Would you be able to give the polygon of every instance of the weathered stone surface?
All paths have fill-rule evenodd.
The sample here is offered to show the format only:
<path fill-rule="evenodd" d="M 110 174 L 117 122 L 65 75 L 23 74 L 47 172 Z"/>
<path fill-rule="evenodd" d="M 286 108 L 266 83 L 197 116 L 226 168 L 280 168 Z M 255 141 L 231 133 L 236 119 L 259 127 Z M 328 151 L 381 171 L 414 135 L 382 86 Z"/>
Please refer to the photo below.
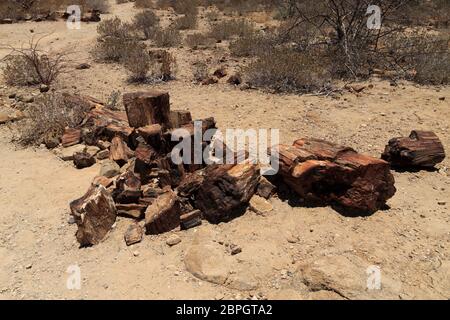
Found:
<path fill-rule="evenodd" d="M 269 212 L 273 210 L 273 208 L 272 204 L 265 199 L 257 195 L 254 195 L 250 200 L 249 205 L 250 209 L 256 213 L 262 215 Z"/>
<path fill-rule="evenodd" d="M 106 188 L 110 187 L 113 184 L 114 180 L 115 179 L 105 177 L 103 176 L 98 176 L 94 178 L 92 184 L 98 186 L 96 185 L 101 185 Z"/>
<path fill-rule="evenodd" d="M 299 266 L 296 278 L 304 283 L 312 292 L 323 290 L 331 291 L 336 293 L 344 299 L 375 299 L 381 295 L 387 299 L 397 299 L 402 289 L 401 282 L 392 279 L 384 269 L 381 275 L 381 286 L 379 290 L 368 290 L 367 286 L 370 274 L 367 273 L 368 268 L 372 264 L 354 255 L 349 256 L 341 255 L 328 255 L 319 258 L 309 259 L 305 261 Z"/>
<path fill-rule="evenodd" d="M 129 125 L 135 128 L 144 127 L 153 124 L 160 124 L 163 126 L 170 127 L 170 108 L 169 95 L 167 92 L 151 91 L 144 92 L 126 93 L 123 96 L 123 101 L 127 114 Z"/>
<path fill-rule="evenodd" d="M 80 152 L 84 152 L 85 148 L 85 145 L 79 144 L 78 145 L 70 146 L 72 147 L 63 148 L 60 150 L 55 150 L 56 153 L 62 160 L 67 161 L 72 161 L 74 158 L 74 154 Z"/>
<path fill-rule="evenodd" d="M 126 243 L 127 247 L 133 244 L 141 242 L 143 237 L 143 231 L 142 227 L 138 224 L 137 223 L 133 223 L 131 224 L 130 224 L 126 231 L 124 235 L 124 239 Z"/>
<path fill-rule="evenodd" d="M 71 213 L 75 220 L 78 226 L 76 237 L 81 246 L 85 246 L 98 244 L 106 235 L 110 230 L 116 219 L 116 208 L 113 200 L 111 196 L 103 186 L 91 186 L 85 195 L 79 199 L 75 200 L 70 203 Z"/>
<path fill-rule="evenodd" d="M 104 176 L 108 178 L 111 178 L 120 174 L 120 167 L 115 161 L 109 160 L 105 160 L 107 161 L 102 162 L 99 176 Z"/>
<path fill-rule="evenodd" d="M 172 246 L 179 244 L 181 242 L 181 238 L 178 235 L 174 234 L 172 235 L 171 235 L 167 238 L 166 243 L 167 245 Z"/>
<path fill-rule="evenodd" d="M 92 157 L 96 156 L 96 155 L 100 150 L 100 148 L 96 146 L 87 146 L 85 152 L 92 156 Z"/>
<path fill-rule="evenodd" d="M 180 223 L 180 209 L 179 202 L 176 195 L 172 190 L 169 190 L 163 194 L 159 195 L 151 205 L 147 209 L 145 214 L 145 218 L 146 234 L 157 234 L 167 232 L 179 227 Z"/>
<path fill-rule="evenodd" d="M 118 136 L 117 136 L 112 139 L 111 143 L 110 152 L 110 159 L 116 161 L 119 165 L 123 165 L 128 162 L 129 159 L 132 154 L 131 150 L 128 147 L 122 139 Z"/>
<path fill-rule="evenodd" d="M 92 166 L 93 165 L 96 163 L 95 157 L 86 152 L 78 152 L 73 155 L 74 159 L 73 161 L 76 168 L 80 169 Z"/>
<path fill-rule="evenodd" d="M 99 151 L 96 155 L 96 158 L 99 160 L 104 160 L 109 158 L 110 154 L 109 150 L 107 149 Z"/>

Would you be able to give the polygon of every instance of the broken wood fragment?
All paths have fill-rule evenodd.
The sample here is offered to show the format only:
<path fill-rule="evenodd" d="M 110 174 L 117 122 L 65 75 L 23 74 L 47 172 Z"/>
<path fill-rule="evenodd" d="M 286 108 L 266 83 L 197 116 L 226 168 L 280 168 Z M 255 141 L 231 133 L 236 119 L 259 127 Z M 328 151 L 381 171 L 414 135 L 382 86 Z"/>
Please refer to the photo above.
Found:
<path fill-rule="evenodd" d="M 123 101 L 127 115 L 129 124 L 131 127 L 138 128 L 153 124 L 160 124 L 164 127 L 170 127 L 170 108 L 169 95 L 167 92 L 151 91 L 144 92 L 126 93 L 123 96 Z"/>
<path fill-rule="evenodd" d="M 76 237 L 81 246 L 85 246 L 98 244 L 106 235 L 110 230 L 116 219 L 117 213 L 113 198 L 111 196 L 103 186 L 91 186 L 84 196 L 71 202 L 70 205 L 71 213 L 78 227 L 76 234 Z"/>
<path fill-rule="evenodd" d="M 70 128 L 66 128 L 62 137 L 61 142 L 63 147 L 67 147 L 75 145 L 81 142 L 81 131 L 80 129 Z"/>
<path fill-rule="evenodd" d="M 400 137 L 391 139 L 385 149 L 382 158 L 390 163 L 393 167 L 404 168 L 425 167 L 430 168 L 443 161 L 445 157 L 445 151 L 442 143 L 436 135 L 436 134 L 430 131 L 420 131 L 416 130 L 411 132 L 410 137 Z"/>
<path fill-rule="evenodd" d="M 180 127 L 189 123 L 192 121 L 192 117 L 190 112 L 185 110 L 171 110 L 170 113 L 170 123 L 172 128 L 180 128 Z"/>
<path fill-rule="evenodd" d="M 172 190 L 168 190 L 168 191 L 164 193 L 157 197 L 153 203 L 148 207 L 145 213 L 145 218 L 146 234 L 157 234 L 167 232 L 176 228 L 180 226 L 180 209 L 179 202 L 176 195 Z"/>
<path fill-rule="evenodd" d="M 132 154 L 132 152 L 125 143 L 121 137 L 118 136 L 113 138 L 111 142 L 110 153 L 110 159 L 115 161 L 116 162 L 121 166 L 128 162 L 129 159 Z"/>
<path fill-rule="evenodd" d="M 200 210 L 195 210 L 188 213 L 181 215 L 180 220 L 180 226 L 181 230 L 186 230 L 192 228 L 196 226 L 201 225 L 202 221 L 201 220 L 202 216 Z"/>

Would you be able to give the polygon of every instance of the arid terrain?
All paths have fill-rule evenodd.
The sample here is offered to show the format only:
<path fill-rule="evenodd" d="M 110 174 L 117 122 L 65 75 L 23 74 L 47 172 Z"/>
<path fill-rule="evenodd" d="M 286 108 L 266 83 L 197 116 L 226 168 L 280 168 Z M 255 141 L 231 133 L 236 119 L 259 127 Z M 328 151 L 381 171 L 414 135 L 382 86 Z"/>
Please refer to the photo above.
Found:
<path fill-rule="evenodd" d="M 130 84 L 122 65 L 95 62 L 90 54 L 97 35 L 97 23 L 82 23 L 80 30 L 68 30 L 64 21 L 25 22 L 0 25 L 0 45 L 18 46 L 29 40 L 31 34 L 51 34 L 42 40 L 42 45 L 52 50 L 73 50 L 76 63 L 89 63 L 91 68 L 84 70 L 74 69 L 60 77 L 51 89 L 87 95 L 106 101 L 114 89 L 122 93 L 157 89 L 170 92 L 171 108 L 190 110 L 194 119 L 215 116 L 218 128 L 280 128 L 280 142 L 289 144 L 300 137 L 314 137 L 353 147 L 356 151 L 379 158 L 390 138 L 409 135 L 411 130 L 429 130 L 437 133 L 447 152 L 447 158 L 433 171 L 393 172 L 397 192 L 388 202 L 389 208 L 365 217 L 345 217 L 329 207 L 293 207 L 278 197 L 269 199 L 274 210 L 261 216 L 251 211 L 227 223 L 211 224 L 206 221 L 196 228 L 157 235 L 146 235 L 140 243 L 128 247 L 122 238 L 131 220 L 120 216 L 104 242 L 92 247 L 80 248 L 74 235 L 78 226 L 69 223 L 69 202 L 82 196 L 100 169 L 100 164 L 80 170 L 59 158 L 44 146 L 23 148 L 11 142 L 12 132 L 9 125 L 0 125 L 0 299 L 450 299 L 450 293 L 450 93 L 449 86 L 427 86 L 405 81 L 390 82 L 375 76 L 361 83 L 367 87 L 359 94 L 345 89 L 337 95 L 313 95 L 275 94 L 253 89 L 244 90 L 226 83 L 224 78 L 216 84 L 205 86 L 194 84 L 191 79 L 191 64 L 197 60 L 209 61 L 211 69 L 223 67 L 231 73 L 239 62 L 217 43 L 212 49 L 194 50 L 187 47 L 171 48 L 170 52 L 177 58 L 178 66 L 175 80 L 153 84 Z M 0 81 L 0 113 L 13 114 L 11 94 L 40 96 L 39 87 L 12 87 Z M 131 3 L 117 4 L 111 0 L 111 13 L 101 15 L 102 20 L 115 15 L 128 22 L 138 10 Z M 66 270 L 73 265 L 80 266 L 82 283 L 80 290 L 69 290 L 66 285 L 69 275 Z M 381 289 L 367 289 L 367 268 L 378 265 L 381 271 Z M 200 266 L 204 275 L 202 281 L 186 270 L 185 260 Z M 157 12 L 163 24 L 173 18 L 173 12 L 161 10 Z M 175 233 L 182 239 L 179 244 L 170 247 L 165 241 Z M 243 249 L 239 254 L 230 255 L 225 248 L 233 244 Z M 0 58 L 10 51 L 1 49 Z"/>

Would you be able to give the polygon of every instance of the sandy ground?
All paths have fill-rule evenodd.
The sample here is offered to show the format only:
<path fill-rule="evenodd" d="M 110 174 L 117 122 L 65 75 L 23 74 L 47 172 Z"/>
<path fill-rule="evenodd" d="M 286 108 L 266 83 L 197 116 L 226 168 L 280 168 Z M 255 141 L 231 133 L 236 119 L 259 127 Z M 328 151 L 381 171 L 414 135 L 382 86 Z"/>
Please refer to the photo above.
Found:
<path fill-rule="evenodd" d="M 369 217 L 345 218 L 330 208 L 312 208 L 292 207 L 278 198 L 271 199 L 274 210 L 262 217 L 250 211 L 227 224 L 212 225 L 205 222 L 199 227 L 181 232 L 175 231 L 182 239 L 180 244 L 170 248 L 165 242 L 169 235 L 145 236 L 141 243 L 127 248 L 122 237 L 130 221 L 121 217 L 104 242 L 92 248 L 80 249 L 74 236 L 76 226 L 68 224 L 69 211 L 68 202 L 83 195 L 92 179 L 99 171 L 99 164 L 87 169 L 77 170 L 70 163 L 59 160 L 52 152 L 42 148 L 17 149 L 10 141 L 10 130 L 5 126 L 0 126 L 0 299 L 243 299 L 247 298 L 292 299 L 379 299 L 446 299 L 450 298 L 450 168 L 449 157 L 434 172 L 394 173 L 398 193 L 388 202 L 390 209 L 377 212 Z M 96 37 L 96 24 L 83 24 L 81 30 L 67 30 L 63 21 L 0 25 L 0 44 L 18 45 L 29 38 L 31 29 L 36 33 L 54 31 L 42 43 L 55 50 L 76 49 L 76 61 L 92 63 L 90 70 L 76 70 L 62 77 L 56 89 L 88 94 L 105 100 L 112 90 L 133 91 L 157 88 L 170 91 L 172 108 L 190 110 L 195 118 L 213 116 L 217 119 L 219 128 L 280 128 L 282 142 L 291 143 L 294 139 L 305 136 L 323 138 L 351 146 L 357 150 L 378 157 L 390 137 L 407 135 L 413 129 L 433 130 L 441 139 L 446 150 L 450 150 L 450 87 L 421 87 L 408 83 L 392 86 L 387 82 L 375 78 L 369 81 L 374 86 L 358 95 L 345 91 L 339 98 L 310 96 L 275 95 L 252 90 L 243 91 L 223 83 L 211 86 L 196 86 L 190 82 L 189 65 L 195 60 L 210 60 L 212 65 L 234 68 L 235 62 L 221 47 L 209 50 L 193 51 L 187 48 L 171 49 L 178 59 L 179 69 L 177 80 L 159 85 L 129 85 L 126 81 L 126 73 L 120 65 L 93 63 L 89 54 Z M 184 263 L 187 257 L 203 262 L 208 281 L 199 280 L 187 271 Z M 376 265 L 381 269 L 381 290 L 367 290 L 367 268 Z M 82 281 L 80 290 L 67 290 L 68 266 L 80 266 Z M 3 85 L 0 90 L 0 111 L 9 109 L 9 93 L 23 90 Z M 128 20 L 135 12 L 131 4 L 113 5 L 112 13 Z M 241 245 L 242 253 L 232 256 L 226 253 L 225 244 Z"/>

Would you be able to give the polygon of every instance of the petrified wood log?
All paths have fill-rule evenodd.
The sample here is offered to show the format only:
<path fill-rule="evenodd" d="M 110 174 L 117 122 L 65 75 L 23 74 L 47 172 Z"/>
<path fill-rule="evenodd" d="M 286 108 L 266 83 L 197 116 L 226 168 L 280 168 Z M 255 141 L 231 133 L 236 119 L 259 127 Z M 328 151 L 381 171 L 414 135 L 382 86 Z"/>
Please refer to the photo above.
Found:
<path fill-rule="evenodd" d="M 145 218 L 146 234 L 157 234 L 167 232 L 176 228 L 180 226 L 180 209 L 179 202 L 175 193 L 171 189 L 157 197 L 153 203 L 148 207 L 145 213 Z"/>
<path fill-rule="evenodd" d="M 295 142 L 294 147 L 279 145 L 280 169 L 280 174 L 285 182 L 309 205 L 332 205 L 343 213 L 354 214 L 367 214 L 375 212 L 384 206 L 387 200 L 393 196 L 396 190 L 394 186 L 394 179 L 389 169 L 389 164 L 382 160 L 356 153 L 353 149 L 314 139 L 300 139 Z"/>
<path fill-rule="evenodd" d="M 61 142 L 63 147 L 67 147 L 78 144 L 81 140 L 81 131 L 80 129 L 72 128 L 66 128 L 62 137 Z"/>
<path fill-rule="evenodd" d="M 170 119 L 171 127 L 174 128 L 178 128 L 191 122 L 192 121 L 192 117 L 190 112 L 185 110 L 173 110 L 171 111 L 170 112 Z"/>
<path fill-rule="evenodd" d="M 180 220 L 180 226 L 181 230 L 186 230 L 190 228 L 192 228 L 201 224 L 202 223 L 201 219 L 202 215 L 200 210 L 194 210 L 185 214 L 181 215 Z"/>
<path fill-rule="evenodd" d="M 131 171 L 127 171 L 118 177 L 116 183 L 116 187 L 113 193 L 113 197 L 117 203 L 127 204 L 134 203 L 138 203 L 140 197 L 142 196 L 141 183 L 140 179 Z"/>
<path fill-rule="evenodd" d="M 91 186 L 85 195 L 79 199 L 75 200 L 70 203 L 71 214 L 72 214 L 78 226 L 76 237 L 81 246 L 85 246 L 98 244 L 106 235 L 116 220 L 116 208 L 112 197 L 103 186 Z"/>
<path fill-rule="evenodd" d="M 128 162 L 128 161 L 133 154 L 133 153 L 125 143 L 122 139 L 121 137 L 117 136 L 112 139 L 111 143 L 110 152 L 110 159 L 115 161 L 121 166 Z"/>
<path fill-rule="evenodd" d="M 117 203 L 116 206 L 118 215 L 138 219 L 142 218 L 148 206 L 144 204 L 137 204 L 133 203 L 125 204 L 121 204 Z"/>
<path fill-rule="evenodd" d="M 164 127 L 170 127 L 170 108 L 169 95 L 167 92 L 151 91 L 145 92 L 125 93 L 123 96 L 123 101 L 127 114 L 129 125 L 135 128 L 144 127 L 153 124 L 160 124 Z"/>
<path fill-rule="evenodd" d="M 162 128 L 160 124 L 152 124 L 154 125 L 150 125 L 136 129 L 137 135 L 142 137 L 146 143 L 156 149 L 160 149 L 162 141 Z"/>
<path fill-rule="evenodd" d="M 415 131 L 412 131 L 409 137 L 400 137 L 391 139 L 385 149 L 385 150 L 381 158 L 387 161 L 394 167 L 412 168 L 415 167 L 433 167 L 444 160 L 445 156 L 444 148 L 440 140 L 433 132 L 427 131 Z"/>
<path fill-rule="evenodd" d="M 217 223 L 230 220 L 238 214 L 242 213 L 256 189 L 260 175 L 259 169 L 255 164 L 247 163 L 233 165 L 215 165 L 209 166 L 205 169 L 203 182 L 196 192 L 194 201 L 195 207 L 201 210 L 205 219 L 213 223 Z"/>

